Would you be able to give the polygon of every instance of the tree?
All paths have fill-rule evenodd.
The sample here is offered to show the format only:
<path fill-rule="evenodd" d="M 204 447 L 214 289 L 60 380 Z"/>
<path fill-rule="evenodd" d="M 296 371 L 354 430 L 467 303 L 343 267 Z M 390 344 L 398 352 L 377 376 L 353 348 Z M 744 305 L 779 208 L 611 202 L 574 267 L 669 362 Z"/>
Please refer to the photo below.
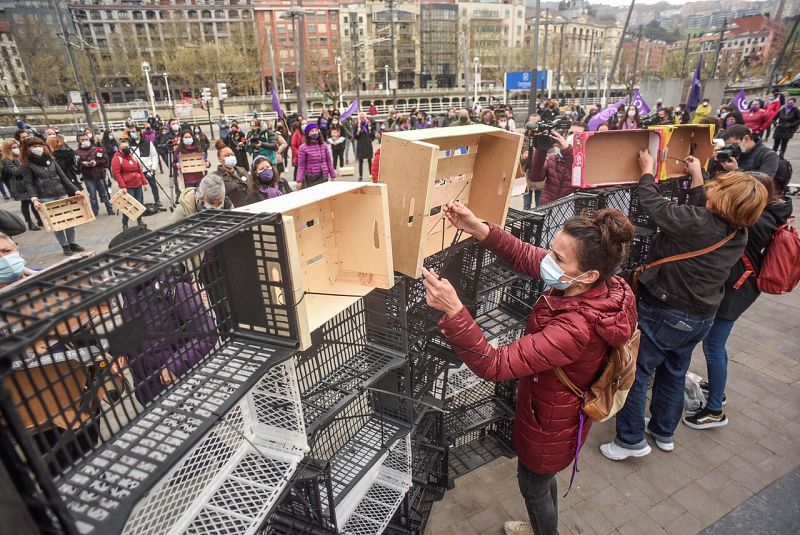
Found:
<path fill-rule="evenodd" d="M 184 83 L 194 90 L 204 87 L 211 87 L 214 83 L 221 82 L 226 83 L 231 94 L 251 94 L 258 91 L 260 87 L 260 68 L 257 58 L 249 57 L 238 47 L 230 43 L 211 43 L 200 47 L 193 45 L 182 45 L 166 59 L 166 68 L 174 78 Z"/>

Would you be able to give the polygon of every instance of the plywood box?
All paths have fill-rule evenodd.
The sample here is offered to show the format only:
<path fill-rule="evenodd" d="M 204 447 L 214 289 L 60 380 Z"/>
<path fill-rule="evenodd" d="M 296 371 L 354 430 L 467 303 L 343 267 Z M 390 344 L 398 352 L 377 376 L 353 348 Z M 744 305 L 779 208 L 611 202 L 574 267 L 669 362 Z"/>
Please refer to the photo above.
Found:
<path fill-rule="evenodd" d="M 575 134 L 573 144 L 572 186 L 581 188 L 630 183 L 637 183 L 642 174 L 639 164 L 639 150 L 648 150 L 655 160 L 654 177 L 658 180 L 661 164 L 660 151 L 662 140 L 661 132 L 644 130 L 625 130 L 621 131 L 587 132 Z"/>
<path fill-rule="evenodd" d="M 707 170 L 708 162 L 714 153 L 713 134 L 714 136 L 712 125 L 677 125 L 673 126 L 655 126 L 650 129 L 660 131 L 662 136 L 661 157 L 663 161 L 660 178 L 665 179 L 673 178 L 687 175 L 683 161 L 690 155 L 694 156 L 700 160 L 703 168 Z"/>
<path fill-rule="evenodd" d="M 253 213 L 282 213 L 286 232 L 295 301 L 302 350 L 310 346 L 310 333 L 375 288 L 389 289 L 394 283 L 387 191 L 386 185 L 331 181 L 285 195 L 242 207 L 236 210 Z"/>
<path fill-rule="evenodd" d="M 73 196 L 42 203 L 39 212 L 42 217 L 45 229 L 51 232 L 55 232 L 78 226 L 93 221 L 95 216 L 91 208 L 88 196 L 82 195 Z"/>
<path fill-rule="evenodd" d="M 441 208 L 449 202 L 458 200 L 468 206 L 481 219 L 503 225 L 506 216 L 512 183 L 516 176 L 523 135 L 484 125 L 428 129 L 384 134 L 382 138 L 379 182 L 386 183 L 389 193 L 389 207 L 395 270 L 408 276 L 418 278 L 421 274 L 423 259 L 450 246 L 457 231 L 445 218 Z"/>
<path fill-rule="evenodd" d="M 205 159 L 202 153 L 184 153 L 180 155 L 181 172 L 186 173 L 203 172 L 207 169 Z"/>

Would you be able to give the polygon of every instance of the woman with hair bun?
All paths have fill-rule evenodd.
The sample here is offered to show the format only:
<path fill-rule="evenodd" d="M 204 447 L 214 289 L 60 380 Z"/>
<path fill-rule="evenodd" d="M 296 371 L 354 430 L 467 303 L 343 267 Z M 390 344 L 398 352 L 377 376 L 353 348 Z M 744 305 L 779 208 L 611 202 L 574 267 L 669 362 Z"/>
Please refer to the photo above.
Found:
<path fill-rule="evenodd" d="M 581 215 L 568 220 L 555 237 L 549 251 L 521 241 L 494 224 L 481 221 L 463 204 L 457 202 L 446 205 L 445 215 L 454 226 L 472 235 L 486 248 L 520 272 L 542 280 L 551 289 L 533 304 L 523 337 L 499 348 L 492 347 L 450 283 L 423 269 L 428 305 L 445 313 L 438 326 L 458 355 L 478 377 L 490 381 L 519 379 L 512 443 L 519 457 L 518 480 L 531 522 L 508 521 L 504 527 L 507 534 L 535 533 L 539 535 L 557 533 L 558 515 L 556 474 L 569 465 L 584 442 L 591 426 L 588 420 L 580 427 L 581 399 L 560 382 L 553 370 L 560 367 L 578 388 L 587 391 L 599 373 L 609 349 L 624 344 L 634 333 L 637 321 L 635 296 L 624 280 L 615 274 L 623 258 L 625 244 L 632 239 L 634 230 L 628 219 L 617 209 L 601 209 L 593 216 Z"/>

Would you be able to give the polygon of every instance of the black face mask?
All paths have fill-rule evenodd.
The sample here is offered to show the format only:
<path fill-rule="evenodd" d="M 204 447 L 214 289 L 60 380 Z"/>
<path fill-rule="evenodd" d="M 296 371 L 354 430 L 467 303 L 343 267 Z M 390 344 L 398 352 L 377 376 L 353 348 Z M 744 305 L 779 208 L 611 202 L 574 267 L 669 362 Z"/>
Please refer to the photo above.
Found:
<path fill-rule="evenodd" d="M 126 155 L 130 155 L 131 151 L 132 150 L 128 147 L 121 149 L 122 153 Z"/>

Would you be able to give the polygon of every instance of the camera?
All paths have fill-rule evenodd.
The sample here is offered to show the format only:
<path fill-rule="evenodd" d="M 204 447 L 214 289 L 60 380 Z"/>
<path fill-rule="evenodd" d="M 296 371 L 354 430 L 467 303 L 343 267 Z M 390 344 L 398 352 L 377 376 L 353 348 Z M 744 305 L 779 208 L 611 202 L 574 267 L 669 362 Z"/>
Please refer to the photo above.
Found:
<path fill-rule="evenodd" d="M 572 123 L 569 119 L 556 119 L 552 121 L 542 121 L 536 122 L 532 121 L 525 124 L 525 128 L 527 133 L 530 138 L 529 144 L 534 148 L 538 150 L 549 150 L 556 142 L 549 136 L 554 130 L 559 131 L 567 131 Z"/>
<path fill-rule="evenodd" d="M 642 119 L 642 122 L 643 126 L 654 126 L 659 124 L 660 122 L 660 117 L 656 114 L 651 114 L 653 115 L 649 115 Z"/>
<path fill-rule="evenodd" d="M 727 144 L 718 150 L 716 154 L 716 160 L 721 163 L 727 162 L 732 159 L 737 159 L 741 156 L 742 152 L 741 147 L 737 144 Z"/>

